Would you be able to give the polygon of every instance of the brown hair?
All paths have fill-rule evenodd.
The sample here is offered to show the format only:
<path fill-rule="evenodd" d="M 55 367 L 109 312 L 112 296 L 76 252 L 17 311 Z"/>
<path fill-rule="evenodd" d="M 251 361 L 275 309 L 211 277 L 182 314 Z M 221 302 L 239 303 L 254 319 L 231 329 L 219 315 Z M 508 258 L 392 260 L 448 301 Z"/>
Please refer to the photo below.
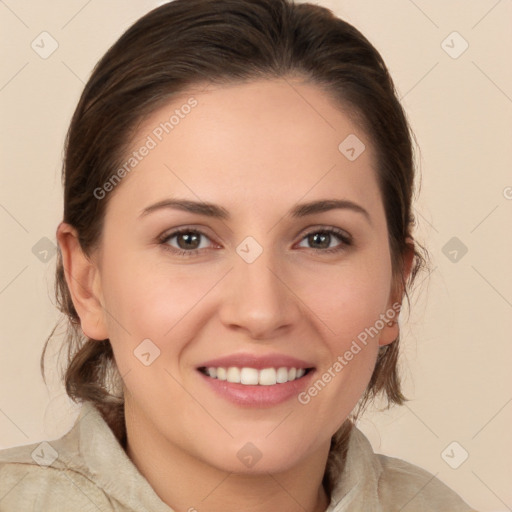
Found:
<path fill-rule="evenodd" d="M 373 144 L 376 154 L 378 182 L 385 208 L 393 266 L 394 284 L 409 298 L 407 290 L 419 270 L 426 266 L 428 253 L 420 245 L 407 242 L 415 222 L 411 207 L 414 182 L 412 136 L 389 73 L 379 53 L 360 32 L 325 8 L 310 4 L 294 4 L 292 0 L 175 0 L 151 11 L 130 27 L 99 61 L 85 87 L 73 116 L 67 135 L 63 170 L 64 202 L 63 221 L 76 228 L 82 250 L 88 257 L 99 246 L 108 197 L 97 199 L 93 191 L 108 181 L 122 162 L 132 136 L 143 119 L 188 87 L 203 83 L 230 83 L 297 76 L 321 87 L 357 120 Z M 59 309 L 68 318 L 65 345 L 68 349 L 65 382 L 67 394 L 75 401 L 93 401 L 122 444 L 126 443 L 123 397 L 111 391 L 120 381 L 109 340 L 96 341 L 84 336 L 66 283 L 60 247 L 56 271 L 56 297 Z M 397 370 L 399 338 L 394 343 L 380 349 L 374 372 L 359 405 L 381 394 L 392 404 L 404 402 Z M 324 483 L 329 494 L 336 474 L 334 463 L 343 459 L 351 426 L 348 420 L 333 437 Z M 414 251 L 414 264 L 407 284 L 404 278 L 404 256 L 409 249 Z M 44 378 L 44 354 L 57 325 L 46 342 L 41 359 L 41 368 Z"/>

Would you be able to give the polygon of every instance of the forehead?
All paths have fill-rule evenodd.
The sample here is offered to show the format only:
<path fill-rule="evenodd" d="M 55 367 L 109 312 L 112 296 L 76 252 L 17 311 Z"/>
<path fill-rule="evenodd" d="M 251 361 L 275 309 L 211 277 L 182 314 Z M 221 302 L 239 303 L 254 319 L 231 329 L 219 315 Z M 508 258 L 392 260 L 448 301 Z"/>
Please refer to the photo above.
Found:
<path fill-rule="evenodd" d="M 177 196 L 206 201 L 221 202 L 227 207 L 246 204 L 257 210 L 326 196 L 348 198 L 371 204 L 379 201 L 372 145 L 366 135 L 340 107 L 318 86 L 289 79 L 275 79 L 236 84 L 197 87 L 182 94 L 150 115 L 139 128 L 123 163 L 137 159 L 111 197 L 113 205 L 131 209 L 147 206 L 149 202 Z"/>

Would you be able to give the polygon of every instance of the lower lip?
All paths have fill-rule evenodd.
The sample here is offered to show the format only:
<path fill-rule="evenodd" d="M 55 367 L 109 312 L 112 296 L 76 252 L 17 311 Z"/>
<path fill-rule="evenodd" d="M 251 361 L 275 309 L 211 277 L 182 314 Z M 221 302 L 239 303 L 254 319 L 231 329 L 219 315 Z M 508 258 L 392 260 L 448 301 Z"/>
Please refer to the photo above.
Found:
<path fill-rule="evenodd" d="M 268 407 L 277 405 L 297 396 L 308 387 L 316 371 L 311 369 L 308 373 L 299 379 L 290 382 L 267 386 L 263 385 L 247 385 L 236 383 L 231 383 L 227 381 L 209 377 L 199 371 L 198 372 L 205 382 L 218 394 L 224 398 L 240 406 L 261 407 Z"/>

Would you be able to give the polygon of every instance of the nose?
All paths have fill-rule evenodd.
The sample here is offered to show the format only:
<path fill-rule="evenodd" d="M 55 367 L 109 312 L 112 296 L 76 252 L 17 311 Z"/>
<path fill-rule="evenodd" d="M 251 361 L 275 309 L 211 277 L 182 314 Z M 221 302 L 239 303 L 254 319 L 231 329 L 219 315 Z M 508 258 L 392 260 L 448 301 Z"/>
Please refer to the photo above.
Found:
<path fill-rule="evenodd" d="M 271 339 L 282 335 L 301 319 L 300 304 L 297 292 L 291 289 L 285 274 L 272 258 L 270 250 L 264 250 L 256 260 L 250 264 L 235 254 L 234 267 L 224 281 L 223 299 L 219 311 L 219 315 L 222 322 L 227 328 L 243 331 L 251 338 L 259 340 Z"/>

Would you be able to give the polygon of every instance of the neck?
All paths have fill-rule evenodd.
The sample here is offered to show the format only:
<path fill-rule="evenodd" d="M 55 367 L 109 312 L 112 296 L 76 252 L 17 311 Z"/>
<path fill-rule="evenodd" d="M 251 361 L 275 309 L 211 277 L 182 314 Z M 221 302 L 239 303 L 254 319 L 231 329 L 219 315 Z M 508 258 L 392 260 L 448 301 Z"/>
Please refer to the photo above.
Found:
<path fill-rule="evenodd" d="M 243 474 L 223 471 L 197 458 L 164 438 L 153 426 L 134 416 L 127 409 L 126 414 L 127 443 L 126 453 L 163 502 L 175 510 L 192 512 L 202 510 L 210 512 L 267 512 L 271 510 L 285 510 L 289 512 L 324 512 L 329 504 L 328 495 L 322 483 L 330 447 L 329 443 L 290 469 L 277 473 Z"/>

